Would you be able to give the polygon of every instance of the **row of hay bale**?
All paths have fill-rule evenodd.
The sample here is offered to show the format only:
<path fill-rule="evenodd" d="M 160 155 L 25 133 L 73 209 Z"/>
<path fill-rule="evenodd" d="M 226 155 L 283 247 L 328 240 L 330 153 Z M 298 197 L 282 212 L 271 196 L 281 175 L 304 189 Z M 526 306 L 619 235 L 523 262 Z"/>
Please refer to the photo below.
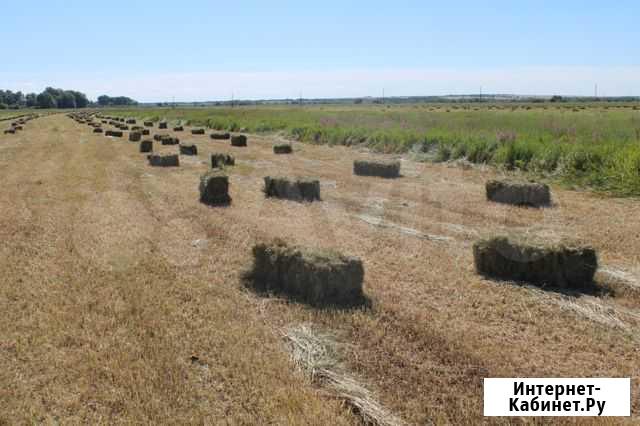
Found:
<path fill-rule="evenodd" d="M 13 120 L 9 128 L 4 130 L 3 134 L 15 134 L 20 131 L 24 131 L 24 126 L 30 121 L 35 119 L 40 116 L 37 114 L 26 114 L 10 118 Z"/>
<path fill-rule="evenodd" d="M 363 300 L 362 286 L 364 273 L 361 260 L 330 251 L 317 251 L 302 247 L 290 247 L 281 242 L 259 244 L 253 248 L 254 266 L 248 277 L 257 289 L 268 291 L 279 291 L 315 305 L 337 304 L 341 305 Z M 473 245 L 474 264 L 478 273 L 493 278 L 528 282 L 565 288 L 579 288 L 592 282 L 597 266 L 596 250 L 588 246 L 562 243 L 552 245 L 512 236 L 508 237 L 500 236 L 478 241 Z M 513 180 L 489 180 L 485 186 L 487 200 L 507 204 L 541 207 L 551 205 L 551 195 L 548 186 L 542 183 Z M 200 201 L 209 205 L 222 205 L 230 203 L 229 180 L 224 168 L 235 163 L 233 157 L 223 154 L 213 154 L 211 158 L 212 169 L 201 176 L 199 184 Z M 264 180 L 264 196 L 301 201 L 316 201 L 321 199 L 319 181 L 314 179 L 266 176 Z M 360 176 L 372 176 L 388 178 L 400 177 L 400 161 L 370 161 L 358 160 L 353 163 L 353 174 Z M 246 146 L 246 137 L 233 138 L 229 133 L 212 133 L 211 139 L 232 139 L 232 146 Z M 167 158 L 155 157 L 151 160 L 163 165 L 167 163 L 177 164 L 178 155 Z M 275 145 L 273 153 L 292 153 L 291 145 Z M 184 148 L 185 153 L 192 148 Z M 193 134 L 204 134 L 199 131 Z"/>

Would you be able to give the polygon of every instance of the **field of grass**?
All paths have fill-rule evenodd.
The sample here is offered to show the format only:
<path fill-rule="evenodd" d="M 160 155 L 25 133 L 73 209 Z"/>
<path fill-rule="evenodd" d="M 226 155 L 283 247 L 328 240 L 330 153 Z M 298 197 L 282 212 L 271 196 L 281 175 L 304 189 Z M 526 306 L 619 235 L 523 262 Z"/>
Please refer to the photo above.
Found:
<path fill-rule="evenodd" d="M 300 339 L 306 329 L 323 368 L 368 390 L 374 402 L 403 422 L 378 423 L 396 425 L 558 424 L 553 418 L 483 418 L 483 377 L 631 377 L 631 420 L 566 418 L 563 425 L 632 425 L 640 412 L 638 341 L 640 334 L 640 202 L 631 198 L 609 198 L 553 186 L 553 208 L 535 209 L 487 202 L 483 183 L 502 174 L 490 167 L 463 168 L 408 160 L 402 163 L 404 177 L 390 180 L 353 175 L 352 164 L 355 159 L 382 159 L 388 156 L 343 147 L 294 142 L 292 155 L 274 155 L 272 146 L 281 140 L 281 135 L 250 135 L 248 147 L 237 147 L 202 135 L 151 128 L 152 135 L 165 132 L 198 146 L 198 156 L 180 156 L 180 168 L 152 168 L 136 143 L 93 133 L 92 128 L 59 114 L 33 119 L 18 134 L 0 134 L 0 175 L 5 189 L 0 194 L 0 312 L 0 424 L 259 424 L 362 425 L 362 411 L 355 410 L 321 370 L 316 376 L 305 369 L 306 352 L 292 349 L 293 337 Z M 253 262 L 252 247 L 275 238 L 306 247 L 333 250 L 362 259 L 365 270 L 363 288 L 370 305 L 346 309 L 317 308 L 283 296 L 251 291 L 242 278 Z M 603 292 L 586 293 L 536 287 L 489 279 L 476 273 L 471 244 L 484 235 L 531 232 L 554 241 L 567 238 L 588 242 L 598 253 L 597 285 Z M 233 154 L 237 165 L 227 168 L 232 204 L 220 208 L 199 203 L 198 183 L 213 153 Z M 313 176 L 321 182 L 322 202 L 298 203 L 264 196 L 263 176 Z M 155 154 L 177 154 L 178 146 L 155 144 Z"/>
<path fill-rule="evenodd" d="M 111 110 L 112 115 L 129 116 L 154 120 L 181 120 L 185 123 L 212 128 L 259 133 L 282 132 L 288 137 L 305 142 L 335 145 L 365 145 L 379 152 L 394 153 L 414 153 L 415 157 L 440 161 L 464 158 L 475 163 L 489 163 L 508 170 L 520 170 L 550 178 L 563 183 L 623 195 L 640 195 L 640 106 L 631 104 L 551 104 L 443 105 L 420 104 L 414 105 L 257 106 L 194 108 L 139 108 Z"/>

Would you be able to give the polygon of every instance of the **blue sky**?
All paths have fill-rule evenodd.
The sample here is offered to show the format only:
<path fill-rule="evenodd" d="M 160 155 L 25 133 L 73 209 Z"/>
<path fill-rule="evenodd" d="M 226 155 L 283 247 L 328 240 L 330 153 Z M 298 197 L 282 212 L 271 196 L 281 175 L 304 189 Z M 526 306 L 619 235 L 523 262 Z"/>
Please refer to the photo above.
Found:
<path fill-rule="evenodd" d="M 237 98 L 290 97 L 322 97 L 379 95 L 383 86 L 388 95 L 418 95 L 479 92 L 481 85 L 485 93 L 560 94 L 592 95 L 596 82 L 603 95 L 640 95 L 640 6 L 637 1 L 448 1 L 322 1 L 307 5 L 299 1 L 191 1 L 173 2 L 129 1 L 90 2 L 86 1 L 63 1 L 2 2 L 0 88 L 41 91 L 47 84 L 80 90 L 95 98 L 98 94 L 127 95 L 143 101 L 228 99 L 233 92 Z"/>

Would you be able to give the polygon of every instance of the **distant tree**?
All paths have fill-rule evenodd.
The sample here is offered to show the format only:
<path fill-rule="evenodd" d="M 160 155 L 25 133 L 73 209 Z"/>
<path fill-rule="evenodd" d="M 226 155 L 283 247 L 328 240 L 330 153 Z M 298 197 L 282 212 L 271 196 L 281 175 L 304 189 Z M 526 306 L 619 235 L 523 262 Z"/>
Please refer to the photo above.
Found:
<path fill-rule="evenodd" d="M 57 104 L 58 108 L 76 108 L 76 99 L 73 92 L 69 91 L 66 91 L 62 93 L 62 95 L 57 100 Z"/>
<path fill-rule="evenodd" d="M 35 107 L 37 104 L 37 96 L 35 93 L 31 93 L 26 95 L 26 106 L 29 107 Z"/>
<path fill-rule="evenodd" d="M 554 95 L 550 100 L 550 102 L 563 102 L 563 97 L 558 95 Z"/>
<path fill-rule="evenodd" d="M 75 91 L 71 91 L 73 94 L 75 99 L 75 103 L 77 108 L 85 108 L 89 105 L 89 101 L 85 94 Z"/>
<path fill-rule="evenodd" d="M 0 110 L 4 110 L 8 108 L 8 105 L 4 103 L 0 102 Z"/>
<path fill-rule="evenodd" d="M 105 106 L 109 105 L 110 98 L 106 95 L 102 95 L 97 98 L 98 105 Z"/>
<path fill-rule="evenodd" d="M 37 96 L 37 106 L 40 108 L 56 108 L 57 106 L 56 100 L 53 95 L 49 92 L 45 91 Z"/>

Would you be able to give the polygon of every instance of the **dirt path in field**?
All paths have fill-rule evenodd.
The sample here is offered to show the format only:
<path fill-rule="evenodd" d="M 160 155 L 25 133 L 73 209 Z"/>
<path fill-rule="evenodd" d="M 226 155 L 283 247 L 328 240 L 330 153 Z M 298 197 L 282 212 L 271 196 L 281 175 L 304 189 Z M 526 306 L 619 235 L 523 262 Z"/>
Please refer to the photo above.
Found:
<path fill-rule="evenodd" d="M 176 132 L 181 140 L 196 143 L 201 155 L 181 158 L 181 168 L 149 168 L 136 143 L 91 133 L 90 129 L 60 115 L 33 120 L 18 135 L 0 135 L 0 172 L 4 188 L 0 195 L 0 311 L 0 421 L 204 423 L 347 424 L 358 421 L 339 402 L 325 397 L 292 368 L 275 329 L 307 321 L 337 337 L 345 364 L 389 409 L 410 423 L 476 424 L 482 420 L 482 381 L 483 377 L 632 377 L 632 411 L 637 416 L 640 409 L 638 346 L 640 338 L 640 233 L 640 201 L 554 190 L 554 208 L 539 210 L 489 204 L 484 199 L 484 181 L 495 172 L 403 161 L 403 178 L 392 180 L 357 177 L 351 173 L 352 160 L 373 155 L 346 148 L 294 144 L 294 155 L 275 156 L 271 148 L 274 138 L 250 136 L 248 148 L 231 148 L 227 142 Z M 471 245 L 478 236 L 513 229 L 551 236 L 578 236 L 597 247 L 604 271 L 598 279 L 621 281 L 624 289 L 613 297 L 575 297 L 481 279 L 473 271 Z M 265 299 L 243 289 L 239 274 L 250 265 L 252 244 L 272 236 L 310 246 L 330 246 L 364 259 L 366 294 L 372 298 L 372 309 L 324 312 L 278 299 Z M 233 153 L 238 163 L 230 172 L 232 206 L 213 209 L 198 203 L 198 178 L 207 168 L 211 152 Z M 264 199 L 261 179 L 268 174 L 305 175 L 320 178 L 323 202 L 310 204 Z M 158 151 L 177 151 L 177 147 L 155 145 Z"/>

